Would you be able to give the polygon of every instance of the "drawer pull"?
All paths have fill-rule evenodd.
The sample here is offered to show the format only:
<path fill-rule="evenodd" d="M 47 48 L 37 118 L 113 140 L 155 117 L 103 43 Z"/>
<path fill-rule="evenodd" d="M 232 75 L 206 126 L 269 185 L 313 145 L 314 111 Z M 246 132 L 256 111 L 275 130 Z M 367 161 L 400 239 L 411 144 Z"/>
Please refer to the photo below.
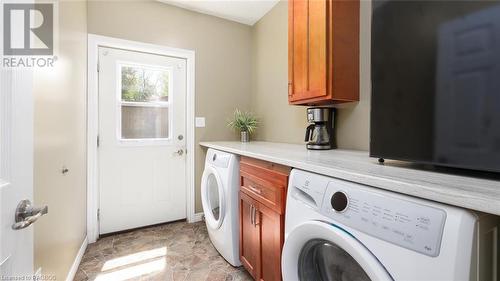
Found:
<path fill-rule="evenodd" d="M 255 187 L 251 185 L 247 186 L 249 187 L 249 189 L 258 194 L 261 194 L 262 192 L 260 189 Z"/>

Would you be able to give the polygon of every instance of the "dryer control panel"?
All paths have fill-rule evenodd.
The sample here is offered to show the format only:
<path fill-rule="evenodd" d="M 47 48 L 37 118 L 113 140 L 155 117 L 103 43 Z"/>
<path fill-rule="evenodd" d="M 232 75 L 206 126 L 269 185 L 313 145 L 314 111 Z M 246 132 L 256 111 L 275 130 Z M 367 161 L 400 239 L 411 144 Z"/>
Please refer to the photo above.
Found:
<path fill-rule="evenodd" d="M 331 178 L 324 196 L 321 211 L 325 215 L 333 220 L 377 238 L 426 255 L 434 257 L 439 255 L 442 235 L 446 218 L 446 212 L 440 209 L 395 197 L 390 196 L 385 192 L 374 192 L 362 185 Z"/>
<path fill-rule="evenodd" d="M 207 150 L 206 163 L 210 163 L 218 167 L 225 168 L 227 168 L 231 159 L 232 156 L 233 158 L 233 155 L 228 153 L 223 152 L 214 150 L 212 149 Z"/>
<path fill-rule="evenodd" d="M 328 185 L 330 178 L 307 172 L 294 169 L 291 174 L 288 192 L 292 197 L 299 200 L 308 206 L 316 210 L 320 210 L 323 202 L 324 195 Z"/>

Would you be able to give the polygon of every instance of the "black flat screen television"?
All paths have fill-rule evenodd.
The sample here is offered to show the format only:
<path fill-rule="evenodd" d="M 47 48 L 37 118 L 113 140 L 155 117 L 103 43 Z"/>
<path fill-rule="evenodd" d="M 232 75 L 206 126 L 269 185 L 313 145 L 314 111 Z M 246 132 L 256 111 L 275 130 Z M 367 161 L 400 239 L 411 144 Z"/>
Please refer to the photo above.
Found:
<path fill-rule="evenodd" d="M 372 90 L 370 155 L 374 157 L 400 160 L 476 170 L 500 172 L 500 1 L 419 1 L 373 1 L 371 54 Z"/>

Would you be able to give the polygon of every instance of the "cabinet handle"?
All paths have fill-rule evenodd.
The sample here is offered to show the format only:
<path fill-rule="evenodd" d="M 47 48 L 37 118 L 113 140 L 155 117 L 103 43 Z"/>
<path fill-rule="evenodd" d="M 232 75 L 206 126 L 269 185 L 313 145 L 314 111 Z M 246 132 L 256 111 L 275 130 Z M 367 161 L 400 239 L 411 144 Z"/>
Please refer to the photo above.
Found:
<path fill-rule="evenodd" d="M 259 224 L 259 223 L 257 219 L 257 215 L 258 215 L 256 208 L 254 206 L 254 226 L 260 225 Z"/>
<path fill-rule="evenodd" d="M 248 188 L 252 191 L 260 195 L 262 192 L 261 190 L 251 185 L 249 185 Z"/>
<path fill-rule="evenodd" d="M 254 214 L 253 209 L 254 211 L 254 207 L 252 204 L 250 207 L 250 216 L 251 224 L 254 225 Z"/>

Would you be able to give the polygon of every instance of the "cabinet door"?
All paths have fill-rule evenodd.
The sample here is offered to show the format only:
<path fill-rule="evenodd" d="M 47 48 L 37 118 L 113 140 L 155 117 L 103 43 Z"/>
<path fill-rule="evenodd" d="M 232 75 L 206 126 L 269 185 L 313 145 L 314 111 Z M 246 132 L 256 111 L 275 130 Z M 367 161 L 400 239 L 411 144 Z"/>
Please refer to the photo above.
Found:
<path fill-rule="evenodd" d="M 254 218 L 256 217 L 255 205 L 255 201 L 244 193 L 240 191 L 240 260 L 247 271 L 256 279 L 258 278 L 257 273 L 258 273 L 257 269 L 258 261 L 260 257 L 259 248 L 259 229 L 255 222 Z"/>
<path fill-rule="evenodd" d="M 327 9 L 330 1 L 304 0 L 291 0 L 289 3 L 289 101 L 293 103 L 302 100 L 320 98 L 328 95 L 327 86 Z"/>
<path fill-rule="evenodd" d="M 260 235 L 260 255 L 261 257 L 258 269 L 259 269 L 258 280 L 271 281 L 277 281 L 281 280 L 281 254 L 283 243 L 283 223 L 282 219 L 283 217 L 276 212 L 269 208 L 259 204 L 256 217 L 256 221 L 259 227 Z"/>

